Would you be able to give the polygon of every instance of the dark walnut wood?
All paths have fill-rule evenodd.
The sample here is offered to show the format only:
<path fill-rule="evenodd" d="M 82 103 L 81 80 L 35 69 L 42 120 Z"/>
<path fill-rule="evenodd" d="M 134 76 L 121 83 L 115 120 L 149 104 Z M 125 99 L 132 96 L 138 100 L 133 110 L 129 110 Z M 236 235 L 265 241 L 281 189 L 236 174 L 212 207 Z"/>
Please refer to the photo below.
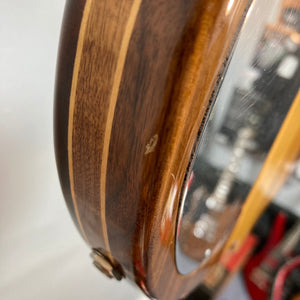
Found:
<path fill-rule="evenodd" d="M 235 38 L 249 4 L 248 0 L 189 0 L 158 1 L 148 0 L 101 0 L 69 0 L 66 7 L 59 54 L 55 102 L 55 146 L 58 169 L 63 192 L 71 214 L 83 237 L 91 247 L 99 250 L 128 277 L 135 281 L 147 294 L 158 299 L 178 299 L 184 297 L 200 282 L 212 261 L 185 277 L 178 273 L 175 262 L 175 240 L 177 216 L 182 187 L 195 143 L 220 82 L 220 78 L 228 61 Z"/>

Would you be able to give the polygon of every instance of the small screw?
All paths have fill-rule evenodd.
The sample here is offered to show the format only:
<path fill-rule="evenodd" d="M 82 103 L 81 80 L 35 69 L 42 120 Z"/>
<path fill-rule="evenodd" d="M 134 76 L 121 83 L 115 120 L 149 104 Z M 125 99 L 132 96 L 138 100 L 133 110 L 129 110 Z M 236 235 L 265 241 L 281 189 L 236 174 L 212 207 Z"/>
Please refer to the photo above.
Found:
<path fill-rule="evenodd" d="M 122 279 L 123 275 L 115 268 L 111 261 L 98 250 L 97 249 L 93 249 L 90 255 L 93 260 L 93 262 L 94 266 L 108 277 L 117 279 L 118 281 Z"/>

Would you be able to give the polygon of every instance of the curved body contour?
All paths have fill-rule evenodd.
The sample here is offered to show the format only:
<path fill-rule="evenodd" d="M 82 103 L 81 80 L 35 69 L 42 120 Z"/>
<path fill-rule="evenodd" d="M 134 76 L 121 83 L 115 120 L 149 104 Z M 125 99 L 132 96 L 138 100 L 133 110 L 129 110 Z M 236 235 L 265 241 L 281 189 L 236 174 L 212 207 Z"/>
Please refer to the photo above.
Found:
<path fill-rule="evenodd" d="M 113 0 L 68 0 L 66 6 L 59 53 L 55 101 L 55 145 L 58 170 L 65 199 L 74 221 L 87 243 L 93 248 L 99 249 L 128 277 L 135 281 L 148 295 L 160 299 L 178 299 L 185 296 L 201 281 L 207 268 L 203 267 L 184 277 L 178 273 L 175 262 L 175 241 L 177 216 L 183 182 L 196 140 L 225 68 L 237 32 L 249 3 L 245 0 L 193 0 L 189 1 L 181 0 L 168 1 L 136 0 L 121 1 Z"/>

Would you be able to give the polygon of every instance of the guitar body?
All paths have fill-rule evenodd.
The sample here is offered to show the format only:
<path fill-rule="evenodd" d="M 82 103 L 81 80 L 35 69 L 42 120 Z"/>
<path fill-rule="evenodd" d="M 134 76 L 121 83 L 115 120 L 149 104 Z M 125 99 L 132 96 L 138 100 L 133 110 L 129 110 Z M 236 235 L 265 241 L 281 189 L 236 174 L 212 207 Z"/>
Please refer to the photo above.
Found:
<path fill-rule="evenodd" d="M 107 264 L 112 266 L 114 272 L 108 274 L 119 278 L 126 277 L 136 282 L 147 295 L 160 299 L 181 299 L 200 283 L 209 267 L 218 257 L 213 256 L 196 270 L 184 276 L 178 272 L 175 262 L 176 227 L 182 188 L 186 179 L 187 170 L 197 142 L 212 103 L 218 90 L 238 32 L 250 3 L 246 0 L 176 0 L 172 1 L 134 0 L 123 1 L 111 0 L 67 0 L 62 30 L 58 64 L 55 100 L 55 145 L 57 164 L 62 188 L 70 213 L 81 234 L 91 248 L 96 250 Z"/>

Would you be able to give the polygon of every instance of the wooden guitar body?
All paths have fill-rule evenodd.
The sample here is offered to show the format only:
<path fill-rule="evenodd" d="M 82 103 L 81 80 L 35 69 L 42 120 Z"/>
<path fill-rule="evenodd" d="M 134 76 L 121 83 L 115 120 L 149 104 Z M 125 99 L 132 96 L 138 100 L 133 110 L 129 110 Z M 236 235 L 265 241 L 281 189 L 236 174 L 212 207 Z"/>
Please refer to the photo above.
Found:
<path fill-rule="evenodd" d="M 209 267 L 218 257 L 213 257 L 190 274 L 183 276 L 178 272 L 175 261 L 175 247 L 177 216 L 187 172 L 200 133 L 218 89 L 240 27 L 250 4 L 249 0 L 174 0 L 170 1 L 164 0 L 67 0 L 63 24 L 58 62 L 55 101 L 55 146 L 58 169 L 62 188 L 70 213 L 81 234 L 90 247 L 99 253 L 104 261 L 113 268 L 113 272 L 108 272 L 104 265 L 103 271 L 112 276 L 131 278 L 147 295 L 160 299 L 181 299 L 200 283 Z"/>

